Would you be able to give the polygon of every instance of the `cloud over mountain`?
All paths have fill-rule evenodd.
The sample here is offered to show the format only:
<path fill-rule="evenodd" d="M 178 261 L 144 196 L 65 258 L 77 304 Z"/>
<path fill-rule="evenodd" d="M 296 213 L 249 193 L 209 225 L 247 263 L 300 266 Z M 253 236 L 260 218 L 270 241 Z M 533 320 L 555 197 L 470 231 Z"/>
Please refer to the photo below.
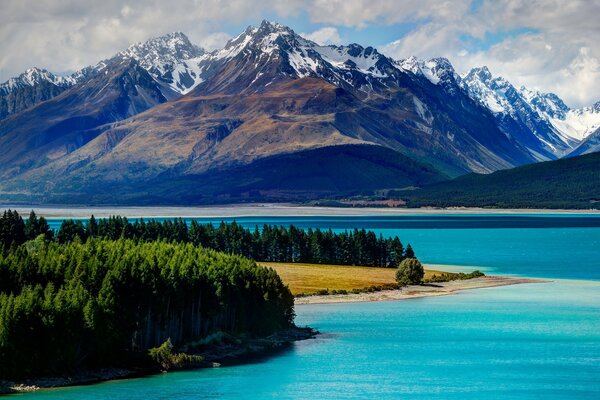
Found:
<path fill-rule="evenodd" d="M 575 0 L 567 2 L 556 0 L 482 0 L 426 1 L 352 0 L 233 0 L 225 2 L 218 0 L 172 0 L 168 2 L 107 0 L 100 3 L 69 0 L 5 0 L 0 17 L 0 82 L 30 67 L 42 66 L 54 71 L 71 71 L 107 57 L 131 43 L 173 31 L 185 31 L 193 41 L 210 50 L 223 46 L 226 40 L 254 21 L 267 17 L 295 26 L 309 38 L 324 43 L 356 42 L 376 45 L 387 54 L 399 59 L 414 55 L 424 58 L 443 56 L 451 60 L 459 73 L 464 73 L 474 65 L 485 65 L 518 85 L 525 85 L 533 89 L 557 93 L 572 107 L 580 107 L 594 102 L 600 90 L 600 45 L 597 39 L 600 33 L 597 17 L 600 13 L 600 0 Z"/>

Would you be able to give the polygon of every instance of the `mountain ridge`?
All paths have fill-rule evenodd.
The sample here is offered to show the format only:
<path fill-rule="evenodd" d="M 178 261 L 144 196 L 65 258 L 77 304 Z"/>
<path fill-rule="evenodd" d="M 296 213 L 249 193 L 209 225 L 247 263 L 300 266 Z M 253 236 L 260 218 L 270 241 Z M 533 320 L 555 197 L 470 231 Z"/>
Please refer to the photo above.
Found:
<path fill-rule="evenodd" d="M 564 155 L 580 141 L 564 139 L 548 120 L 566 118 L 572 112 L 557 96 L 517 89 L 502 79 L 493 80 L 488 69 L 480 69 L 480 91 L 476 92 L 445 58 L 392 60 L 373 48 L 352 44 L 345 46 L 321 46 L 296 34 L 291 28 L 264 20 L 259 27 L 249 27 L 222 48 L 207 53 L 179 32 L 132 45 L 128 49 L 81 72 L 82 81 L 66 88 L 59 94 L 0 121 L 0 146 L 11 150 L 0 154 L 2 183 L 0 193 L 108 201 L 111 193 L 115 202 L 132 200 L 127 188 L 166 203 L 178 202 L 175 197 L 210 203 L 210 199 L 196 192 L 195 186 L 204 187 L 217 197 L 236 201 L 247 197 L 291 200 L 295 195 L 311 200 L 316 193 L 332 195 L 319 182 L 330 182 L 330 186 L 347 194 L 378 189 L 399 189 L 398 185 L 420 186 L 474 171 L 487 173 Z M 359 186 L 351 188 L 341 183 L 341 175 L 327 175 L 334 167 L 323 158 L 327 155 L 342 161 Z M 306 177 L 298 178 L 293 162 L 314 173 L 312 191 Z M 483 90 L 501 101 L 507 113 L 481 100 Z M 379 179 L 367 180 L 350 160 L 363 166 Z M 308 155 L 316 158 L 321 170 L 312 169 Z M 267 184 L 268 176 L 281 187 Z M 299 185 L 295 191 L 285 180 Z M 511 94 L 501 99 L 498 91 Z M 100 100 L 98 93 L 111 93 Z M 282 169 L 275 175 L 267 169 Z M 399 175 L 394 179 L 389 174 L 392 170 Z M 185 190 L 169 182 L 179 182 Z"/>

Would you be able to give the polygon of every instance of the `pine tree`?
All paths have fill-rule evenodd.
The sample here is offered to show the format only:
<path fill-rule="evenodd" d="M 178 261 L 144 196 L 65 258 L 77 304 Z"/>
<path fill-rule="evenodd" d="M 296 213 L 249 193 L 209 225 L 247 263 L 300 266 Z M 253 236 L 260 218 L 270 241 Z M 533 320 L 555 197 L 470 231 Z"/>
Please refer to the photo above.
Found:
<path fill-rule="evenodd" d="M 405 251 L 404 256 L 404 258 L 408 259 L 411 258 L 415 258 L 415 254 L 410 244 L 408 244 Z"/>

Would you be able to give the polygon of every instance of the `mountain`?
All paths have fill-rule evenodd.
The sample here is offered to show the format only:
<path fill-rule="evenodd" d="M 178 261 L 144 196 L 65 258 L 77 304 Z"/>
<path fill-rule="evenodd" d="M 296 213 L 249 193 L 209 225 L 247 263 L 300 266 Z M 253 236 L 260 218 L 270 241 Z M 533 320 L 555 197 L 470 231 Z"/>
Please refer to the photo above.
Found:
<path fill-rule="evenodd" d="M 585 138 L 583 142 L 568 155 L 571 156 L 575 156 L 579 155 L 592 153 L 596 152 L 600 152 L 600 127 L 598 129 Z"/>
<path fill-rule="evenodd" d="M 543 106 L 538 106 L 535 100 L 540 94 L 539 92 L 534 92 L 537 96 L 533 96 L 533 104 L 537 106 L 540 113 L 546 117 L 558 132 L 565 137 L 570 138 L 580 143 L 597 130 L 600 126 L 600 101 L 591 106 L 578 109 L 562 108 L 555 106 L 557 100 L 546 101 Z M 542 94 L 544 96 L 550 96 L 547 94 Z"/>
<path fill-rule="evenodd" d="M 43 156 L 44 148 L 37 152 L 36 163 L 19 169 L 4 186 L 12 192 L 79 194 L 88 199 L 109 201 L 97 192 L 110 193 L 117 202 L 130 197 L 127 193 L 131 188 L 165 202 L 176 202 L 189 197 L 173 184 L 178 181 L 191 194 L 196 186 L 215 195 L 240 187 L 238 195 L 259 191 L 261 197 L 288 199 L 301 192 L 314 197 L 324 189 L 318 182 L 328 182 L 343 192 L 417 186 L 473 171 L 487 172 L 536 161 L 529 152 L 498 129 L 492 115 L 462 91 L 455 81 L 451 95 L 446 85 L 396 67 L 397 63 L 371 48 L 353 44 L 346 46 L 320 46 L 299 36 L 289 28 L 265 21 L 258 27 L 250 27 L 220 50 L 205 54 L 195 59 L 200 83 L 185 95 L 130 118 L 85 131 L 87 141 L 57 157 Z M 296 168 L 309 170 L 314 161 L 310 157 L 322 158 L 326 154 L 348 166 L 346 179 L 356 182 L 356 186 L 341 185 L 341 178 L 328 178 L 332 165 L 320 161 L 310 181 L 307 175 L 299 181 Z M 447 60 L 439 59 L 439 76 L 456 75 Z M 366 165 L 365 170 L 373 171 L 373 180 L 359 179 L 360 171 L 352 165 Z M 274 165 L 279 169 L 277 179 L 272 178 Z M 395 169 L 399 175 L 392 179 L 388 173 Z"/>
<path fill-rule="evenodd" d="M 58 76 L 44 69 L 31 68 L 18 76 L 0 84 L 0 120 L 12 114 L 17 113 L 56 96 L 75 85 L 85 82 L 107 66 L 132 59 L 137 61 L 140 66 L 144 69 L 160 84 L 163 96 L 170 99 L 187 92 L 199 82 L 196 63 L 192 60 L 206 53 L 203 49 L 191 43 L 188 37 L 179 31 L 132 45 L 127 49 L 106 60 L 101 61 L 95 65 L 86 67 L 68 76 Z"/>
<path fill-rule="evenodd" d="M 74 81 L 73 77 L 59 77 L 44 69 L 32 68 L 26 71 L 17 77 L 11 79 L 0 85 L 0 120 L 11 114 L 17 113 L 38 103 L 49 99 L 59 94 L 69 87 L 73 85 Z"/>
<path fill-rule="evenodd" d="M 462 77 L 461 85 L 470 96 L 488 109 L 494 114 L 501 129 L 520 143 L 536 154 L 539 160 L 555 159 L 569 155 L 584 142 L 587 138 L 600 127 L 600 104 L 579 109 L 571 109 L 555 94 L 529 90 L 523 86 L 517 89 L 512 84 L 502 77 L 494 77 L 487 67 L 474 68 Z M 580 150 L 572 154 L 582 154 Z"/>
<path fill-rule="evenodd" d="M 514 208 L 577 208 L 581 209 L 600 208 L 600 152 L 586 155 L 533 164 L 487 174 L 469 174 L 450 181 L 434 184 L 419 190 L 401 192 L 393 194 L 407 200 L 410 207 L 429 206 L 444 207 L 461 206 Z"/>
<path fill-rule="evenodd" d="M 90 79 L 65 91 L 51 99 L 0 121 L 0 163 L 0 177 L 10 177 L 44 164 L 58 159 L 84 145 L 100 133 L 93 128 L 124 119 L 167 101 L 155 80 L 134 60 L 116 60 L 107 64 Z"/>
<path fill-rule="evenodd" d="M 427 61 L 411 56 L 409 58 L 397 61 L 396 64 L 399 68 L 414 75 L 425 78 L 433 84 L 442 87 L 448 94 L 455 95 L 461 91 L 460 83 L 461 79 L 448 59 L 440 57 L 427 60 Z"/>
<path fill-rule="evenodd" d="M 513 113 L 504 113 L 519 128 L 509 132 L 510 124 L 500 124 L 497 114 L 458 75 L 449 61 L 440 57 L 425 61 L 414 58 L 396 61 L 371 48 L 353 44 L 346 46 L 321 46 L 276 23 L 265 21 L 258 27 L 249 27 L 221 49 L 206 53 L 179 33 L 140 43 L 88 69 L 87 78 L 54 97 L 0 122 L 0 150 L 0 170 L 0 194 L 15 199 L 49 199 L 64 203 L 202 203 L 261 200 L 277 201 L 361 193 L 375 190 L 420 187 L 471 172 L 487 173 L 554 157 L 550 140 L 543 141 L 542 121 L 537 125 L 535 133 L 526 130 L 528 119 L 517 120 Z M 530 105 L 527 98 L 515 89 L 520 97 L 506 96 L 514 110 L 539 114 L 546 101 Z"/>
<path fill-rule="evenodd" d="M 568 155 L 575 156 L 600 151 L 600 101 L 590 107 L 574 110 L 570 110 L 563 116 L 554 119 L 557 129 L 561 129 L 567 132 L 572 132 L 583 139 L 579 145 Z"/>
<path fill-rule="evenodd" d="M 471 97 L 487 107 L 494 115 L 501 129 L 535 154 L 539 161 L 559 158 L 570 151 L 577 144 L 576 140 L 556 130 L 545 113 L 539 111 L 543 110 L 548 112 L 555 111 L 565 113 L 568 109 L 560 99 L 554 95 L 547 95 L 543 99 L 541 94 L 528 91 L 524 88 L 517 89 L 509 82 L 501 77 L 493 77 L 487 66 L 473 69 L 463 77 L 461 84 Z M 548 104 L 554 105 L 552 109 Z"/>
<path fill-rule="evenodd" d="M 103 63 L 112 62 L 116 59 L 133 59 L 153 77 L 164 86 L 163 95 L 172 98 L 187 92 L 199 83 L 199 73 L 195 59 L 205 54 L 204 49 L 191 43 L 188 37 L 180 32 L 176 32 L 135 44 Z"/>

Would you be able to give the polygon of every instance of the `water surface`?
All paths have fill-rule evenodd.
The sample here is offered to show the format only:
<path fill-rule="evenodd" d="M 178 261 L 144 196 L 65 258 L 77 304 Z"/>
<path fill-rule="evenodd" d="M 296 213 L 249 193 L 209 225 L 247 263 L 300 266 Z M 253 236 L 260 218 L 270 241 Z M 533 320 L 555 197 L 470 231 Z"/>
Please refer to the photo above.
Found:
<path fill-rule="evenodd" d="M 546 284 L 535 284 L 474 290 L 451 296 L 388 302 L 298 306 L 298 322 L 319 328 L 324 333 L 317 339 L 297 343 L 288 351 L 263 362 L 233 367 L 165 374 L 144 378 L 38 392 L 22 396 L 28 398 L 52 399 L 343 399 L 377 398 L 382 399 L 428 399 L 432 398 L 461 399 L 547 399 L 600 398 L 600 283 L 563 281 Z"/>
<path fill-rule="evenodd" d="M 317 339 L 296 343 L 290 350 L 261 362 L 240 366 L 165 374 L 139 379 L 110 382 L 89 386 L 45 390 L 16 397 L 48 399 L 320 399 L 428 399 L 432 398 L 457 399 L 583 399 L 600 398 L 600 231 L 600 216 L 580 215 L 420 215 L 416 216 L 352 217 L 319 217 L 235 218 L 247 227 L 269 223 L 339 230 L 358 228 L 372 229 L 386 236 L 397 235 L 406 243 L 411 242 L 421 260 L 431 263 L 478 266 L 495 273 L 555 278 L 554 282 L 472 290 L 457 295 L 388 302 L 297 306 L 297 322 L 315 327 L 324 332 Z M 220 222 L 219 217 L 202 221 Z M 51 220 L 55 226 L 61 221 Z"/>
<path fill-rule="evenodd" d="M 219 224 L 222 220 L 230 222 L 234 220 L 248 228 L 260 227 L 264 224 L 293 225 L 305 229 L 312 228 L 331 229 L 338 231 L 365 228 L 386 236 L 398 235 L 404 244 L 410 243 L 421 261 L 427 263 L 481 267 L 484 272 L 539 277 L 585 279 L 600 279 L 600 215 L 580 214 L 484 215 L 480 214 L 464 215 L 436 215 L 362 216 L 262 217 L 194 218 L 201 222 Z M 57 228 L 63 219 L 49 219 L 52 228 Z M 189 223 L 193 218 L 185 218 Z"/>

